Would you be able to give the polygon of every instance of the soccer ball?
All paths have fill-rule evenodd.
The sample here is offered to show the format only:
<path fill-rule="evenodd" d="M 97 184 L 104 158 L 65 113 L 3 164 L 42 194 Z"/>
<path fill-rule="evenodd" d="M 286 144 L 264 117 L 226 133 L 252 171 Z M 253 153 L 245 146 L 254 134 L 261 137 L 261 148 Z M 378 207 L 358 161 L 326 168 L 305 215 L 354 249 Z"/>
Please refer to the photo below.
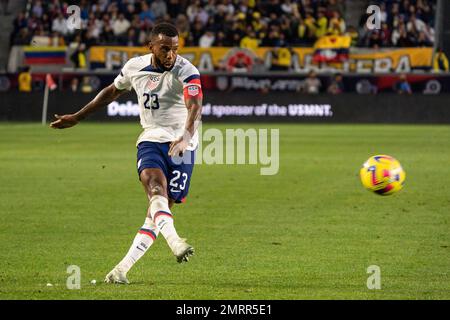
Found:
<path fill-rule="evenodd" d="M 366 189 L 380 195 L 390 195 L 402 190 L 406 175 L 400 163 L 393 157 L 386 155 L 377 155 L 369 158 L 363 165 L 360 171 L 361 182 Z"/>

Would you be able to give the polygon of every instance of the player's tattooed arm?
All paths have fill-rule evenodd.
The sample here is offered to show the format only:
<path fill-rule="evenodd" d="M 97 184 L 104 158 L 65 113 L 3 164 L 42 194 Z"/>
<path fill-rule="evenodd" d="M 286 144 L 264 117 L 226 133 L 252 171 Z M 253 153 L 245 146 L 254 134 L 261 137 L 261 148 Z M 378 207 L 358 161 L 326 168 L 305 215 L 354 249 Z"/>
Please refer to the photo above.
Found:
<path fill-rule="evenodd" d="M 186 97 L 185 100 L 186 106 L 188 110 L 188 114 L 185 127 L 185 133 L 180 137 L 176 140 L 171 143 L 169 151 L 169 156 L 178 155 L 182 154 L 186 149 L 191 139 L 195 133 L 199 126 L 201 121 L 202 107 L 202 96 L 201 91 L 197 95 L 193 96 Z"/>
<path fill-rule="evenodd" d="M 51 123 L 50 127 L 57 129 L 62 129 L 71 127 L 75 125 L 80 121 L 86 118 L 86 116 L 106 106 L 110 103 L 115 100 L 121 95 L 128 90 L 121 90 L 117 89 L 115 85 L 111 84 L 99 92 L 96 97 L 80 110 L 73 114 L 59 115 L 55 114 L 56 120 Z"/>

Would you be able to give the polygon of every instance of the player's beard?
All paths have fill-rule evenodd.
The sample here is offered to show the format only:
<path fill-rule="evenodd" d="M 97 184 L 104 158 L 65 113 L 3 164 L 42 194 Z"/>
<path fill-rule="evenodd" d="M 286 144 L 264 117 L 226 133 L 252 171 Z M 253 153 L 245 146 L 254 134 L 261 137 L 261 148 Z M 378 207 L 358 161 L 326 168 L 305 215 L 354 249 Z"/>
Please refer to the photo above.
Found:
<path fill-rule="evenodd" d="M 162 69 L 164 71 L 170 71 L 173 67 L 175 63 L 176 59 L 176 57 L 172 63 L 171 63 L 170 67 L 166 67 L 155 55 L 155 62 L 158 68 Z"/>

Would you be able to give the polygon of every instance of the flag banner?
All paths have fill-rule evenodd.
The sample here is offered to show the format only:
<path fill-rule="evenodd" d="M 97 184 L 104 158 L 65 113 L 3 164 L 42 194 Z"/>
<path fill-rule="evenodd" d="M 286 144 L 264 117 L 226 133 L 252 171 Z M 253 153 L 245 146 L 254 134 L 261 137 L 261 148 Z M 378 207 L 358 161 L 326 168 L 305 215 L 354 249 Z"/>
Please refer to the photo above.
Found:
<path fill-rule="evenodd" d="M 324 62 L 329 63 L 338 63 L 346 61 L 349 59 L 349 54 L 351 42 L 351 36 L 324 36 L 318 39 L 315 44 L 314 47 L 313 63 L 320 63 Z"/>
<path fill-rule="evenodd" d="M 325 66 L 343 72 L 366 73 L 393 73 L 410 72 L 416 70 L 431 70 L 432 64 L 433 48 L 389 48 L 378 50 L 352 48 L 346 62 Z M 270 65 L 270 56 L 273 48 L 262 47 L 253 51 L 236 48 L 217 47 L 211 48 L 185 47 L 180 49 L 178 53 L 193 63 L 201 72 L 222 71 L 229 70 L 238 56 L 244 55 L 244 60 L 251 61 L 253 69 L 258 64 L 264 66 Z M 132 57 L 149 53 L 148 48 L 144 47 L 94 46 L 89 49 L 89 61 L 91 69 L 104 68 L 111 70 L 118 70 Z M 294 72 L 306 72 L 312 68 L 323 68 L 313 61 L 315 48 L 292 48 L 291 67 Z"/>
<path fill-rule="evenodd" d="M 63 46 L 64 47 L 46 47 L 24 46 L 24 55 L 25 59 L 24 63 L 27 65 L 50 64 L 66 64 L 66 53 L 67 47 Z"/>

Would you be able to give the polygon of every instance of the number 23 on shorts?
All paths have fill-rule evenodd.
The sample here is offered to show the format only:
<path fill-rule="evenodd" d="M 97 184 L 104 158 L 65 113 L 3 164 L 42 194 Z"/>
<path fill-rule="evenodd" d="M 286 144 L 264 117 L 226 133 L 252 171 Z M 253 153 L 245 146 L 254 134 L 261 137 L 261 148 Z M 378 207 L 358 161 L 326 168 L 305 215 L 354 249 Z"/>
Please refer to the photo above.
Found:
<path fill-rule="evenodd" d="M 172 173 L 173 177 L 170 180 L 169 184 L 172 192 L 182 191 L 185 189 L 187 180 L 188 180 L 188 174 L 183 172 L 181 172 L 178 170 L 173 170 Z"/>

